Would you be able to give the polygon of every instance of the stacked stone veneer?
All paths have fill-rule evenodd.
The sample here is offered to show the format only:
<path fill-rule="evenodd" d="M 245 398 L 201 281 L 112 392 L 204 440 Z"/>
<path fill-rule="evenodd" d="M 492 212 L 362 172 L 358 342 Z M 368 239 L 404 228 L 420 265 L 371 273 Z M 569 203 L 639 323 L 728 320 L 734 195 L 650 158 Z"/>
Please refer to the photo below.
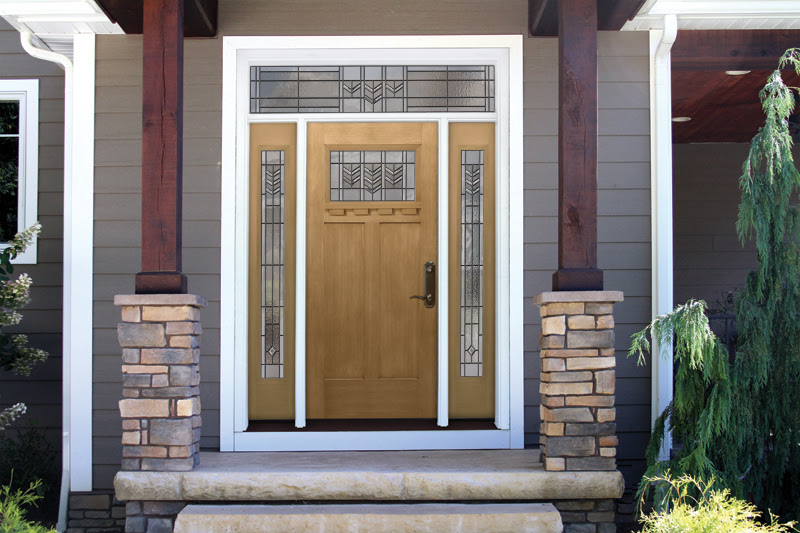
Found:
<path fill-rule="evenodd" d="M 114 304 L 122 308 L 122 322 L 118 327 L 118 336 L 122 351 L 123 398 L 119 403 L 123 429 L 122 440 L 123 448 L 121 470 L 163 471 L 188 471 L 198 464 L 201 424 L 199 359 L 200 309 L 206 306 L 205 298 L 193 295 L 117 295 Z"/>
<path fill-rule="evenodd" d="M 109 491 L 99 491 L 88 493 L 71 493 L 68 502 L 68 517 L 66 533 L 92 533 L 96 532 L 113 533 L 118 533 L 125 530 L 126 507 L 124 503 L 120 502 Z"/>
<path fill-rule="evenodd" d="M 615 291 L 565 291 L 544 293 L 534 298 L 542 316 L 541 353 L 541 441 L 542 458 L 546 470 L 559 471 L 616 470 L 615 460 L 617 443 L 615 417 L 615 366 L 613 303 L 623 300 L 622 292 Z"/>

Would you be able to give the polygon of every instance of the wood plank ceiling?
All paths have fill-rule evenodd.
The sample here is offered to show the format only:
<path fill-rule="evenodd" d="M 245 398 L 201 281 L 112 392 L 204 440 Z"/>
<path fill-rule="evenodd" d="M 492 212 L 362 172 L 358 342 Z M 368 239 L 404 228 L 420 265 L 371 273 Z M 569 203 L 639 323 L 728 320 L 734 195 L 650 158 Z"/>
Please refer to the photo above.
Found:
<path fill-rule="evenodd" d="M 673 143 L 724 143 L 749 142 L 764 120 L 758 95 L 770 74 L 777 68 L 779 58 L 786 49 L 800 45 L 800 30 L 697 30 L 693 31 L 680 31 L 672 50 L 672 91 L 673 117 L 689 117 L 690 121 L 673 123 Z M 800 77 L 789 71 L 783 71 L 784 82 L 792 86 L 800 86 Z M 746 74 L 730 76 L 726 71 L 751 71 Z"/>

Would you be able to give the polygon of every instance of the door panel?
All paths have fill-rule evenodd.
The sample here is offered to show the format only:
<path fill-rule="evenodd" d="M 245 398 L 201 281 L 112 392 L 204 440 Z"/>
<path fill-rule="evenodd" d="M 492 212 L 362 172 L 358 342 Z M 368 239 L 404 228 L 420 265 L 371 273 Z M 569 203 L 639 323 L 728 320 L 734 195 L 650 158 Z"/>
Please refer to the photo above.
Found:
<path fill-rule="evenodd" d="M 449 127 L 449 315 L 449 417 L 454 418 L 493 418 L 495 413 L 495 204 L 495 128 L 493 123 L 451 123 Z"/>
<path fill-rule="evenodd" d="M 433 123 L 312 123 L 308 125 L 307 330 L 307 364 L 308 418 L 432 418 L 436 416 L 436 308 L 426 308 L 422 300 L 409 298 L 423 293 L 425 261 L 436 261 L 437 157 L 437 125 Z M 337 175 L 332 183 L 331 167 L 335 158 Z M 413 154 L 413 166 L 406 163 Z"/>
<path fill-rule="evenodd" d="M 248 293 L 248 415 L 250 420 L 278 419 L 294 419 L 295 349 L 295 272 L 296 150 L 297 128 L 295 123 L 285 124 L 251 124 L 250 129 L 250 161 Z"/>

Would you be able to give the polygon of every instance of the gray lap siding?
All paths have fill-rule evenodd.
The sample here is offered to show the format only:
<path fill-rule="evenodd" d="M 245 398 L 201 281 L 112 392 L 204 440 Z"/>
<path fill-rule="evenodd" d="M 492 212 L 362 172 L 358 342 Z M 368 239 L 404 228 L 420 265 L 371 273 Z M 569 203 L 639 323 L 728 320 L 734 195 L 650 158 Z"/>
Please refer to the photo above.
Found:
<path fill-rule="evenodd" d="M 605 271 L 607 288 L 625 291 L 626 301 L 617 306 L 619 464 L 625 469 L 639 469 L 650 418 L 649 367 L 640 368 L 624 357 L 629 334 L 645 325 L 650 314 L 649 117 L 648 37 L 646 33 L 604 33 L 600 33 L 599 141 L 599 262 Z M 121 460 L 121 429 L 116 403 L 121 394 L 120 360 L 115 328 L 120 316 L 112 303 L 114 294 L 131 292 L 140 257 L 141 36 L 99 36 L 97 42 L 97 76 L 95 232 L 94 461 L 94 488 L 108 488 Z M 189 277 L 189 291 L 208 297 L 209 307 L 203 312 L 202 359 L 203 448 L 219 447 L 219 291 L 220 253 L 219 248 L 222 63 L 222 40 L 218 38 L 185 40 L 184 213 L 184 271 Z M 557 115 L 557 43 L 556 39 L 524 39 L 524 225 L 524 317 L 526 445 L 538 445 L 539 314 L 531 299 L 536 293 L 550 290 L 550 276 L 556 267 Z M 527 3 L 521 0 L 441 2 L 414 1 L 340 2 L 308 1 L 300 14 L 295 2 L 220 1 L 220 35 L 443 34 L 526 34 Z"/>

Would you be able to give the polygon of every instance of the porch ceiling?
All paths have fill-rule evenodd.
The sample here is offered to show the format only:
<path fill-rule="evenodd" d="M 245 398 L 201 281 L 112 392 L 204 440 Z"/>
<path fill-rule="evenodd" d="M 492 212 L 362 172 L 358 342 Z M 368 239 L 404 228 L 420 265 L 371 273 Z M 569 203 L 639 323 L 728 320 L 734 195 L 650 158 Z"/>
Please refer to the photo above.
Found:
<path fill-rule="evenodd" d="M 646 0 L 597 0 L 598 30 L 616 31 L 621 29 L 623 25 L 636 15 Z M 529 31 L 532 36 L 558 36 L 558 0 L 529 0 Z"/>
<path fill-rule="evenodd" d="M 800 30 L 710 30 L 690 31 L 680 30 L 672 50 L 672 93 L 673 117 L 689 117 L 692 121 L 673 123 L 673 143 L 719 143 L 748 142 L 764 122 L 758 94 L 770 74 L 777 66 L 778 59 L 786 49 L 800 44 Z M 793 72 L 784 71 L 784 81 L 796 87 L 800 80 Z M 728 75 L 725 71 L 751 71 L 743 75 Z"/>
<path fill-rule="evenodd" d="M 217 29 L 217 18 L 218 0 L 184 0 L 184 37 L 212 37 L 216 35 Z M 127 34 L 141 34 L 143 26 L 143 6 L 144 0 L 94 0 L 112 21 L 118 23 Z"/>

